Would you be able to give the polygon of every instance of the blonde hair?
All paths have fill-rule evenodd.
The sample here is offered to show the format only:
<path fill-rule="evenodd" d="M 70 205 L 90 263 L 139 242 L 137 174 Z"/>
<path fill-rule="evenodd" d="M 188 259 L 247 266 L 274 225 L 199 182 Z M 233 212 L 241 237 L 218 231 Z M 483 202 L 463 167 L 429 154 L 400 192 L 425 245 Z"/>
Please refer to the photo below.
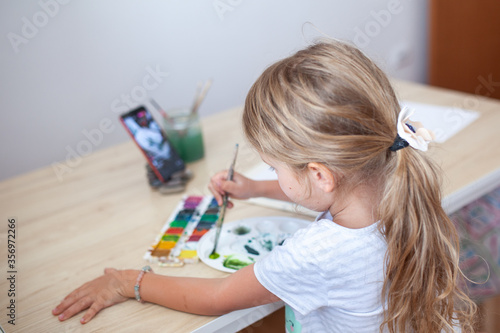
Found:
<path fill-rule="evenodd" d="M 409 147 L 395 152 L 389 150 L 397 134 L 396 125 L 400 107 L 397 97 L 386 75 L 358 49 L 346 43 L 328 40 L 317 43 L 268 67 L 251 88 L 246 100 L 243 117 L 243 126 L 246 137 L 258 151 L 284 163 L 300 174 L 310 162 L 324 163 L 336 177 L 337 191 L 344 193 L 364 184 L 380 189 L 378 215 L 380 231 L 387 241 L 386 270 L 381 300 L 386 306 L 381 331 L 386 327 L 391 332 L 415 331 L 420 332 L 452 331 L 459 322 L 465 331 L 473 331 L 473 322 L 476 306 L 459 287 L 460 278 L 458 240 L 456 229 L 441 207 L 440 178 L 438 170 L 425 154 Z"/>

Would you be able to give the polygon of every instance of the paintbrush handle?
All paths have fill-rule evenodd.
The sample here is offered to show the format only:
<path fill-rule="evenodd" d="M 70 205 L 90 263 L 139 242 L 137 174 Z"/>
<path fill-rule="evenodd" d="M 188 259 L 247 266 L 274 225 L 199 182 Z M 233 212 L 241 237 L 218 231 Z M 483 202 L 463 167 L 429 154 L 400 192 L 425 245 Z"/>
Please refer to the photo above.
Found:
<path fill-rule="evenodd" d="M 202 90 L 197 96 L 195 100 L 194 104 L 191 110 L 192 113 L 196 113 L 199 107 L 203 101 L 212 83 L 212 81 L 210 78 L 205 84 Z"/>
<path fill-rule="evenodd" d="M 216 253 L 216 251 L 223 223 L 228 202 L 228 195 L 226 192 L 223 196 L 223 202 L 216 225 L 216 232 L 212 254 Z M 233 181 L 234 172 L 234 168 L 237 155 L 239 146 L 239 144 L 236 144 L 235 147 L 233 159 L 230 167 L 228 171 L 228 174 L 226 179 L 229 181 Z"/>
<path fill-rule="evenodd" d="M 234 176 L 234 168 L 236 160 L 239 147 L 239 144 L 236 144 L 234 149 L 234 153 L 233 157 L 232 162 L 228 171 L 227 179 L 228 181 L 232 181 Z"/>
<path fill-rule="evenodd" d="M 170 117 L 169 116 L 163 109 L 155 100 L 151 98 L 150 101 L 151 103 L 157 110 L 165 120 L 170 121 L 171 121 Z"/>

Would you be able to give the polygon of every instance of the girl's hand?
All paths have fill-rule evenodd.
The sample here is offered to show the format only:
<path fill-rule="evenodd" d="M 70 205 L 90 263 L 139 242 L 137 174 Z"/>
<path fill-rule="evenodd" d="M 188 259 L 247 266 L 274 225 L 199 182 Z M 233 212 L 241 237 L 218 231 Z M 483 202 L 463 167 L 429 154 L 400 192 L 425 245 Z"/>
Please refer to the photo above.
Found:
<path fill-rule="evenodd" d="M 227 193 L 231 198 L 240 199 L 247 199 L 256 196 L 256 181 L 250 179 L 236 172 L 234 173 L 232 181 L 228 181 L 227 178 L 228 170 L 224 170 L 217 173 L 212 177 L 208 186 L 208 187 L 214 196 L 220 206 L 223 201 L 222 196 Z M 228 208 L 233 207 L 233 203 L 228 201 Z"/>
<path fill-rule="evenodd" d="M 88 309 L 84 315 L 79 321 L 84 324 L 91 320 L 98 312 L 105 308 L 124 301 L 133 296 L 129 294 L 133 291 L 133 287 L 134 281 L 126 278 L 125 271 L 120 271 L 110 268 L 106 268 L 102 276 L 86 283 L 68 295 L 52 312 L 61 321 L 65 320 L 84 310 Z"/>

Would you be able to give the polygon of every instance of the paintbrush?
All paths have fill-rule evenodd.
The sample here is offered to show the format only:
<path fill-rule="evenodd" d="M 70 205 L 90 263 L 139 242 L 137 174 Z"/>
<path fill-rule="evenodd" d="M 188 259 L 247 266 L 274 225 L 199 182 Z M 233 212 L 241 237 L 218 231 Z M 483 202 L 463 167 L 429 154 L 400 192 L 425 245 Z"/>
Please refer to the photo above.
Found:
<path fill-rule="evenodd" d="M 196 97 L 193 104 L 191 109 L 191 113 L 193 114 L 197 113 L 197 111 L 199 107 L 203 101 L 208 91 L 212 84 L 212 80 L 210 78 L 204 85 L 200 93 L 200 84 L 198 84 L 197 92 Z"/>
<path fill-rule="evenodd" d="M 194 99 L 190 108 L 190 112 L 193 113 L 194 113 L 194 109 L 197 107 L 198 101 L 202 88 L 202 82 L 200 81 L 198 81 L 196 91 L 194 98 Z"/>
<path fill-rule="evenodd" d="M 151 103 L 157 110 L 165 120 L 170 121 L 171 121 L 170 117 L 169 116 L 157 102 L 152 98 L 150 100 Z"/>
<path fill-rule="evenodd" d="M 209 256 L 210 259 L 216 259 L 220 256 L 216 251 L 219 239 L 222 226 L 224 219 L 228 201 L 228 197 L 227 193 L 223 195 L 223 202 L 219 216 L 216 225 L 216 231 L 214 243 L 214 247 L 212 252 Z M 235 146 L 233 158 L 232 162 L 228 171 L 227 180 L 230 181 L 233 179 L 234 173 L 234 167 L 236 160 L 239 145 L 237 143 Z"/>

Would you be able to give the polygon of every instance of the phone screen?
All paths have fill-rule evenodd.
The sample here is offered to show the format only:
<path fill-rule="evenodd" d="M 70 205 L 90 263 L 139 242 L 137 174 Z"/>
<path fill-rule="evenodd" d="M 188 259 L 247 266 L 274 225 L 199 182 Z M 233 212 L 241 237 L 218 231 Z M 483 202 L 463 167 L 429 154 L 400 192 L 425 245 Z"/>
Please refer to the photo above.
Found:
<path fill-rule="evenodd" d="M 160 181 L 165 182 L 169 180 L 174 173 L 185 170 L 185 165 L 183 161 L 175 150 L 171 145 L 163 131 L 144 106 L 141 107 L 124 114 L 120 117 L 122 123 L 143 153 L 151 167 Z"/>

